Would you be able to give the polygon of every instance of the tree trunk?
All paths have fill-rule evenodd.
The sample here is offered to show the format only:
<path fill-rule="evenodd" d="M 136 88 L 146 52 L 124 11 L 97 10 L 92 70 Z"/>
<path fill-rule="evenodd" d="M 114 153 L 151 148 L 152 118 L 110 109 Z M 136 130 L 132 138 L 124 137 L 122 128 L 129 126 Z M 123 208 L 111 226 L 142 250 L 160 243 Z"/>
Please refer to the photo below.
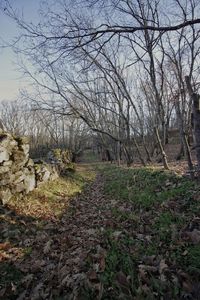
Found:
<path fill-rule="evenodd" d="M 162 156 L 163 165 L 165 169 L 169 170 L 168 162 L 167 161 L 167 157 L 162 145 L 162 144 L 159 134 L 158 129 L 159 128 L 155 127 L 155 133 L 157 140 L 160 151 L 160 152 Z"/>
<path fill-rule="evenodd" d="M 133 135 L 133 140 L 137 151 L 138 153 L 139 158 L 143 166 L 146 166 L 146 164 L 144 160 L 140 151 L 139 146 L 135 137 Z"/>
<path fill-rule="evenodd" d="M 130 167 L 133 162 L 132 158 L 129 152 L 126 147 L 127 146 L 123 146 L 124 152 L 125 154 L 127 167 Z"/>
<path fill-rule="evenodd" d="M 106 151 L 107 161 L 111 162 L 111 164 L 113 160 L 110 152 L 107 148 Z"/>
<path fill-rule="evenodd" d="M 198 177 L 200 180 L 200 113 L 199 106 L 200 96 L 197 94 L 193 94 L 193 115 L 194 121 L 193 119 L 194 124 L 193 131 L 194 131 L 195 145 L 196 154 L 197 160 L 197 167 Z"/>
<path fill-rule="evenodd" d="M 146 142 L 144 136 L 142 138 L 143 144 L 147 157 L 147 162 L 152 162 L 150 154 L 148 149 L 146 145 Z"/>
<path fill-rule="evenodd" d="M 181 140 L 181 144 L 180 149 L 176 157 L 174 158 L 179 161 L 180 160 L 181 160 L 184 155 L 184 148 L 182 138 Z"/>
<path fill-rule="evenodd" d="M 121 162 L 121 143 L 119 140 L 117 143 L 117 156 L 116 154 L 117 158 L 116 156 L 118 166 L 120 166 Z"/>
<path fill-rule="evenodd" d="M 195 94 L 191 85 L 189 76 L 186 76 L 185 79 L 188 91 L 190 96 L 192 100 L 192 104 L 193 120 L 193 129 L 195 146 L 197 162 L 197 172 L 198 178 L 200 181 L 200 94 L 199 96 L 196 92 Z"/>
<path fill-rule="evenodd" d="M 184 130 L 183 119 L 181 114 L 180 107 L 178 100 L 175 103 L 176 111 L 179 122 L 179 130 L 182 141 L 184 147 L 185 153 L 187 160 L 190 176 L 193 180 L 194 174 L 193 169 L 193 165 L 191 155 L 189 146 L 187 138 Z"/>

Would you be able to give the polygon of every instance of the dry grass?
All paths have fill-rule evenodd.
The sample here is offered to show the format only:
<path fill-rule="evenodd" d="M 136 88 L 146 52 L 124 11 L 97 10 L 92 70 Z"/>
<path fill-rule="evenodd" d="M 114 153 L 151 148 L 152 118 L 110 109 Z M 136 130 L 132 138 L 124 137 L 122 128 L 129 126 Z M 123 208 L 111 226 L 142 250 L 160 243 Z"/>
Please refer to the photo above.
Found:
<path fill-rule="evenodd" d="M 42 184 L 36 189 L 27 195 L 23 196 L 17 196 L 12 198 L 8 204 L 8 207 L 13 210 L 18 214 L 26 216 L 30 216 L 35 218 L 46 219 L 55 219 L 59 218 L 62 214 L 64 210 L 66 210 L 69 204 L 69 200 L 78 194 L 80 194 L 86 184 L 94 179 L 95 175 L 93 171 L 87 167 L 86 171 L 86 165 L 82 165 L 77 167 L 76 172 L 69 173 L 68 176 L 61 177 L 54 181 Z"/>

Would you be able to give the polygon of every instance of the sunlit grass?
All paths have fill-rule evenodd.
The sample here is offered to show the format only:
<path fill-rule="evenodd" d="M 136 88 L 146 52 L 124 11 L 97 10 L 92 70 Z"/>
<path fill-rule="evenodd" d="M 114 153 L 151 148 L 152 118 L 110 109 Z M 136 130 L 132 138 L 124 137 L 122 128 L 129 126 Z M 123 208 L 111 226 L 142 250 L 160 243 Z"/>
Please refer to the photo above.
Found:
<path fill-rule="evenodd" d="M 95 175 L 94 171 L 87 168 L 83 165 L 84 166 L 77 167 L 75 172 L 70 172 L 67 176 L 59 178 L 53 181 L 41 184 L 38 188 L 28 194 L 22 197 L 17 196 L 12 198 L 8 204 L 8 207 L 13 210 L 17 213 L 25 216 L 29 216 L 42 219 L 57 218 L 61 216 L 63 212 L 69 205 L 69 200 L 78 194 L 82 192 L 86 184 L 94 179 Z"/>

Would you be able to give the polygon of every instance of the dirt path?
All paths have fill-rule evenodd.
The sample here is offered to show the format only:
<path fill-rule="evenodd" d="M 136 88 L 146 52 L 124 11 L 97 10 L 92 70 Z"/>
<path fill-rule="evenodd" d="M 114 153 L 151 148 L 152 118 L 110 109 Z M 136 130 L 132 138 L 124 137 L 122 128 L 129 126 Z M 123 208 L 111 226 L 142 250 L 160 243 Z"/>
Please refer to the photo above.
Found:
<path fill-rule="evenodd" d="M 101 247 L 101 231 L 107 220 L 109 220 L 109 213 L 108 202 L 104 197 L 102 192 L 103 182 L 102 178 L 99 174 L 94 183 L 85 190 L 84 194 L 77 197 L 71 203 L 69 213 L 64 216 L 57 228 L 58 232 L 60 233 L 61 249 L 59 252 L 59 258 L 56 262 L 57 266 L 57 274 L 53 274 L 57 277 L 57 287 L 55 293 L 58 288 L 59 293 L 65 295 L 65 299 L 76 298 L 84 295 L 84 289 L 91 288 L 88 279 L 95 281 L 96 273 L 91 270 L 90 265 L 95 265 L 97 272 L 104 268 L 104 251 Z M 102 287 L 97 284 L 94 288 L 98 290 Z M 51 289 L 51 281 L 49 281 L 50 284 L 48 288 Z M 53 234 L 52 239 L 56 236 Z M 52 295 L 54 291 L 51 291 Z"/>
<path fill-rule="evenodd" d="M 7 299 L 30 299 L 34 300 L 38 299 L 81 299 L 89 299 L 88 290 L 94 290 L 97 296 L 101 294 L 101 286 L 97 279 L 97 273 L 102 272 L 105 267 L 105 251 L 101 246 L 101 232 L 107 221 L 109 223 L 110 202 L 105 199 L 102 192 L 103 184 L 102 175 L 97 175 L 96 180 L 90 185 L 86 187 L 84 193 L 77 196 L 71 201 L 68 208 L 60 221 L 56 222 L 53 221 L 47 222 L 43 228 L 35 233 L 35 230 L 27 232 L 26 238 L 21 241 L 21 247 L 30 248 L 31 254 L 27 253 L 26 258 L 13 256 L 13 266 L 23 274 L 18 286 L 11 282 L 11 290 L 5 289 L 1 289 L 0 295 L 6 299 L 6 295 L 9 295 Z"/>

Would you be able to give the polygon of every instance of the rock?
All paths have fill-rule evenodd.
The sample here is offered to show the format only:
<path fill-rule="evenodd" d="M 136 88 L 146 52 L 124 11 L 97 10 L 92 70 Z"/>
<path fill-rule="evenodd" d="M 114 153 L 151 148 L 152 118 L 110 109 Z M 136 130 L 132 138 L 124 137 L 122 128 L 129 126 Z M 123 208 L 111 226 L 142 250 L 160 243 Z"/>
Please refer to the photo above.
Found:
<path fill-rule="evenodd" d="M 22 194 L 22 195 L 28 193 L 34 189 L 39 184 L 47 181 L 56 179 L 58 175 L 56 168 L 49 165 L 41 160 L 36 163 L 31 159 L 29 157 L 29 151 L 30 149 L 27 138 L 19 137 L 14 137 L 8 133 L 4 132 L 1 129 L 0 134 L 0 199 L 3 204 L 7 203 L 10 200 L 11 196 L 17 193 Z"/>
<path fill-rule="evenodd" d="M 5 149 L 11 154 L 12 150 L 15 148 L 17 148 L 17 143 L 10 134 L 6 133 L 5 134 L 1 134 L 0 137 L 0 146 Z"/>
<path fill-rule="evenodd" d="M 14 179 L 14 177 L 12 173 L 11 172 L 7 172 L 7 173 L 0 174 L 0 186 L 4 186 L 10 184 Z M 1 170 L 1 166 L 0 168 Z"/>
<path fill-rule="evenodd" d="M 27 157 L 27 154 L 29 157 L 29 154 L 30 146 L 27 144 L 23 145 L 22 144 L 21 148 Z"/>
<path fill-rule="evenodd" d="M 15 174 L 15 178 L 13 182 L 15 184 L 17 184 L 21 182 L 25 179 L 26 176 L 24 172 L 22 170 L 16 173 Z"/>
<path fill-rule="evenodd" d="M 72 156 L 71 152 L 68 150 L 54 149 L 47 154 L 47 158 L 49 162 L 57 167 L 57 172 L 60 172 L 58 173 L 64 175 L 68 174 L 69 171 L 74 171 L 75 169 L 75 165 L 71 162 Z"/>
<path fill-rule="evenodd" d="M 33 167 L 34 165 L 34 161 L 33 160 L 29 158 L 26 164 L 26 167 Z"/>
<path fill-rule="evenodd" d="M 0 143 L 2 147 L 7 147 L 9 143 L 9 141 L 13 141 L 13 140 L 10 134 L 3 132 L 5 133 L 1 133 L 0 136 Z"/>
<path fill-rule="evenodd" d="M 9 166 L 10 167 L 13 163 L 14 162 L 10 160 L 8 161 L 3 162 L 3 166 Z"/>
<path fill-rule="evenodd" d="M 12 193 L 18 192 L 16 193 L 20 193 L 26 190 L 26 188 L 24 182 L 22 182 L 24 181 L 20 182 L 14 186 L 13 187 L 12 191 L 14 192 Z"/>
<path fill-rule="evenodd" d="M 58 178 L 59 176 L 55 166 L 52 166 L 52 172 L 51 170 L 50 180 L 54 180 Z"/>
<path fill-rule="evenodd" d="M 9 166 L 4 166 L 4 165 L 0 167 L 0 174 L 3 174 L 9 172 L 10 168 Z"/>
<path fill-rule="evenodd" d="M 36 182 L 35 173 L 33 172 L 28 175 L 26 177 L 24 181 L 25 189 L 26 193 L 28 193 L 33 190 L 34 190 L 34 189 L 36 186 Z"/>
<path fill-rule="evenodd" d="M 15 150 L 12 154 L 12 156 L 11 157 L 14 162 L 20 166 L 20 167 L 25 166 L 25 165 L 27 162 L 29 158 L 29 155 L 24 153 L 22 150 Z"/>
<path fill-rule="evenodd" d="M 3 205 L 4 205 L 11 199 L 12 195 L 12 194 L 9 188 L 5 188 L 7 189 L 1 189 L 0 192 L 0 199 Z"/>
<path fill-rule="evenodd" d="M 49 178 L 51 173 L 50 172 L 47 168 L 43 174 L 42 181 L 44 181 L 44 182 L 48 181 Z"/>
<path fill-rule="evenodd" d="M 19 147 L 26 144 L 29 144 L 29 140 L 28 137 L 22 136 L 24 137 L 15 137 L 15 141 L 16 141 Z"/>
<path fill-rule="evenodd" d="M 39 182 L 45 182 L 49 180 L 50 178 L 51 173 L 50 168 L 45 162 L 41 161 L 39 162 L 34 165 L 36 176 L 36 180 Z"/>
<path fill-rule="evenodd" d="M 5 162 L 3 161 L 8 161 L 9 159 L 9 151 L 8 153 L 7 149 L 3 148 L 0 148 L 0 163 Z"/>

